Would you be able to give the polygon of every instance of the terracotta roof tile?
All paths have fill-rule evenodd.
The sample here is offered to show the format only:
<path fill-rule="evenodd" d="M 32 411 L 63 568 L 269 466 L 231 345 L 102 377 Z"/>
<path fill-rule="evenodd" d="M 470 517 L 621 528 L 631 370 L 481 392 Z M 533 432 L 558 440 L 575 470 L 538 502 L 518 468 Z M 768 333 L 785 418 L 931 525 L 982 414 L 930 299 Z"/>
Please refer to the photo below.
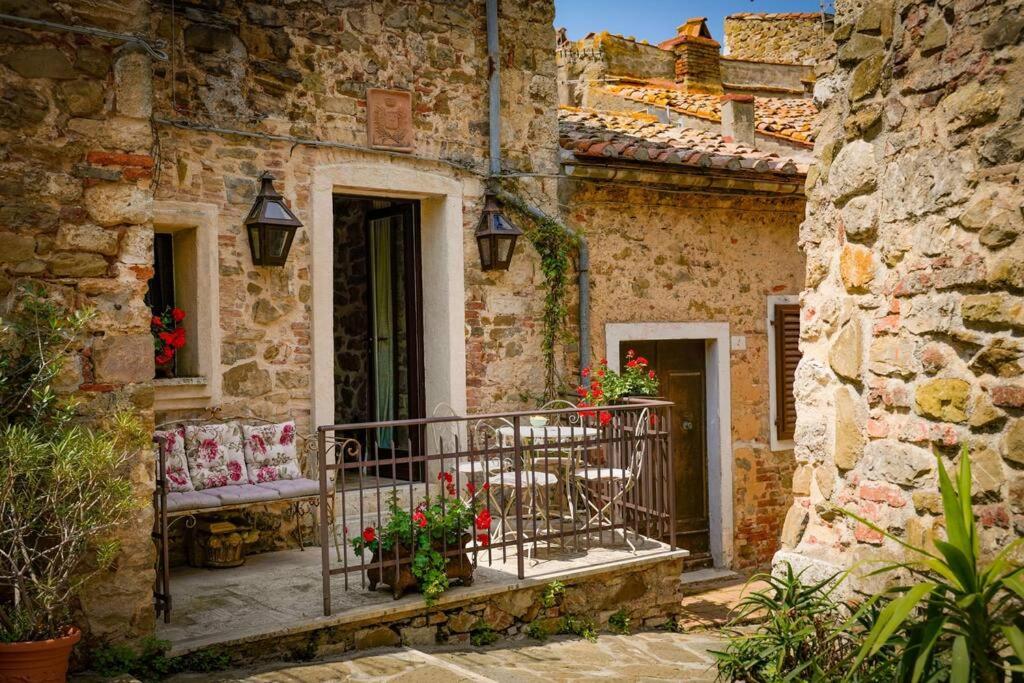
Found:
<path fill-rule="evenodd" d="M 785 139 L 812 148 L 815 135 L 817 109 L 811 100 L 800 98 L 777 98 L 755 97 L 755 127 L 760 133 Z M 697 93 L 690 93 L 662 85 L 642 83 L 622 83 L 603 86 L 609 93 L 635 101 L 665 107 L 684 114 L 717 122 L 721 120 L 721 107 L 723 96 Z"/>
<path fill-rule="evenodd" d="M 580 158 L 620 158 L 651 163 L 740 171 L 793 175 L 807 173 L 807 164 L 784 158 L 774 153 L 764 152 L 745 145 L 726 142 L 722 136 L 714 132 L 659 123 L 649 115 L 624 112 L 617 113 L 563 107 L 559 109 L 560 146 Z"/>

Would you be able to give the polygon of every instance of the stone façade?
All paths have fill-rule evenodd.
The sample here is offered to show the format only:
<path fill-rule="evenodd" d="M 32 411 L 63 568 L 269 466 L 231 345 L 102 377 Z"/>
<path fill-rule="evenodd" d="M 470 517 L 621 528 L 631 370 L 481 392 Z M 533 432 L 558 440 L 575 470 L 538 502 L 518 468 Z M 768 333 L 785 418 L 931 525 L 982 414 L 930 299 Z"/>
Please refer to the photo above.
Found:
<path fill-rule="evenodd" d="M 815 565 L 824 572 L 862 560 L 900 556 L 899 546 L 866 527 L 835 515 L 833 506 L 848 508 L 918 545 L 943 533 L 936 488 L 936 466 L 953 467 L 966 446 L 975 475 L 974 497 L 983 550 L 991 552 L 1024 533 L 1024 440 L 1024 393 L 1021 334 L 1024 203 L 1021 180 L 1024 33 L 1020 2 L 971 3 L 875 2 L 840 6 L 836 19 L 837 60 L 821 70 L 814 96 L 825 110 L 816 148 L 817 163 L 807 175 L 808 206 L 800 240 L 807 257 L 806 289 L 802 298 L 802 362 L 797 373 L 797 476 L 812 485 L 796 494 L 776 560 Z"/>

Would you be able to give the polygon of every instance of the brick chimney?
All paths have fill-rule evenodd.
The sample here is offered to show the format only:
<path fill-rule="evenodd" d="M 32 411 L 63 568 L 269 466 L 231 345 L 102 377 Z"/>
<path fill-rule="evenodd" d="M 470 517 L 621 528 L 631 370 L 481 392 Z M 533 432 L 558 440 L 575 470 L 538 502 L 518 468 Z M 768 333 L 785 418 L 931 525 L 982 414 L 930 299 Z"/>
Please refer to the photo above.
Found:
<path fill-rule="evenodd" d="M 721 118 L 722 134 L 727 141 L 755 146 L 754 96 L 749 95 L 730 94 L 722 98 Z"/>
<path fill-rule="evenodd" d="M 660 44 L 660 48 L 672 51 L 676 55 L 675 68 L 676 82 L 682 85 L 689 92 L 716 94 L 723 93 L 720 63 L 720 44 L 712 38 L 706 24 L 706 18 L 690 18 L 677 29 L 677 36 Z"/>

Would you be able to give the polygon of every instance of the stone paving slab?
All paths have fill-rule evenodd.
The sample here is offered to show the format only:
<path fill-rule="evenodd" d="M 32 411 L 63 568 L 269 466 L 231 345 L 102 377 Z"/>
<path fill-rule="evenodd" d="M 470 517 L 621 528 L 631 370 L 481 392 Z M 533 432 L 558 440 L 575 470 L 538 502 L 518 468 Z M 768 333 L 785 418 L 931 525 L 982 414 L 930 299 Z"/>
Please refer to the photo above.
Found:
<path fill-rule="evenodd" d="M 371 651 L 361 656 L 323 660 L 317 662 L 280 664 L 216 674 L 186 674 L 170 678 L 171 682 L 222 681 L 257 683 L 326 683 L 338 681 L 392 681 L 406 683 L 476 682 L 519 683 L 595 680 L 634 681 L 678 680 L 705 683 L 714 682 L 716 673 L 709 649 L 722 648 L 724 641 L 714 634 L 684 634 L 654 632 L 622 636 L 601 635 L 595 643 L 563 636 L 544 643 L 526 641 L 469 650 L 456 650 L 442 647 L 418 649 L 406 648 Z"/>

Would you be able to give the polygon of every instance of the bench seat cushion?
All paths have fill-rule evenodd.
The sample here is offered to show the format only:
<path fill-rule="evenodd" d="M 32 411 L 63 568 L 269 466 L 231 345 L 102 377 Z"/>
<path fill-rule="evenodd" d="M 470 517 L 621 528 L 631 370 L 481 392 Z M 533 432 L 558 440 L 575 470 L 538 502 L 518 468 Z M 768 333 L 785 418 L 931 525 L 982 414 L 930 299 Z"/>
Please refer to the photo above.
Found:
<path fill-rule="evenodd" d="M 206 508 L 217 507 L 222 504 L 217 497 L 205 492 L 193 491 L 186 492 L 170 492 L 167 496 L 167 512 L 175 512 L 187 510 L 196 510 Z"/>
<path fill-rule="evenodd" d="M 314 480 L 303 478 L 282 480 L 260 484 L 260 488 L 270 488 L 279 492 L 281 498 L 289 498 L 318 495 L 319 491 L 319 483 Z"/>
<path fill-rule="evenodd" d="M 280 498 L 279 492 L 264 485 L 243 484 L 239 485 L 232 485 L 208 489 L 203 491 L 219 499 L 221 505 L 232 505 L 265 502 L 270 502 Z"/>
<path fill-rule="evenodd" d="M 185 433 L 186 443 L 186 456 L 192 483 L 196 490 L 201 490 L 246 484 L 248 480 L 243 451 L 241 428 L 235 423 L 186 425 Z"/>

